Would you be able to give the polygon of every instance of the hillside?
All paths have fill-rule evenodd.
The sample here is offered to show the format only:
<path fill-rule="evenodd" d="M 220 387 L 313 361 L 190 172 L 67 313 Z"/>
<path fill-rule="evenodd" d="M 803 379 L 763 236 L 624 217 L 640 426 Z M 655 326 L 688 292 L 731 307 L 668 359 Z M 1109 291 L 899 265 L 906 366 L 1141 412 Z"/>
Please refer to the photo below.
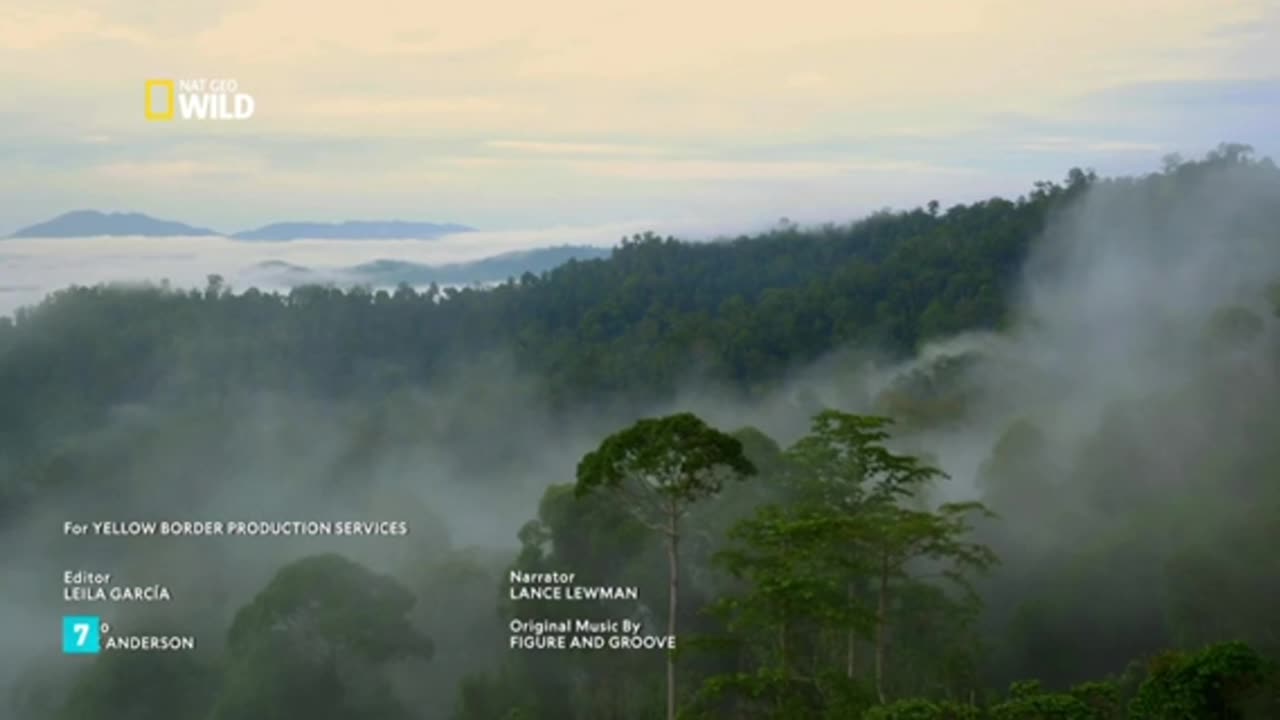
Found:
<path fill-rule="evenodd" d="M 264 261 L 255 267 L 263 277 L 289 287 L 329 283 L 378 287 L 392 287 L 404 284 L 413 286 L 490 284 L 529 273 L 542 274 L 571 260 L 585 260 L 608 257 L 610 251 L 604 248 L 585 246 L 557 246 L 504 253 L 476 260 L 452 263 L 429 264 L 398 260 L 382 259 L 338 269 L 322 271 L 280 261 Z"/>
<path fill-rule="evenodd" d="M 909 353 L 920 341 L 964 329 L 997 327 L 1005 320 L 1005 300 L 1032 240 L 1043 228 L 1050 209 L 1084 190 L 1088 181 L 1081 175 L 1074 185 L 1044 185 L 1026 197 L 958 206 L 934 213 L 924 208 L 811 231 L 785 226 L 763 236 L 712 243 L 689 243 L 649 235 L 627 239 L 608 259 L 573 261 L 541 275 L 529 274 L 490 291 L 452 290 L 448 301 L 438 305 L 425 295 L 298 288 L 291 295 L 139 292 L 105 288 L 70 289 L 37 308 L 19 314 L 14 327 L 0 331 L 0 341 L 19 351 L 7 355 L 8 362 L 26 363 L 28 342 L 40 328 L 68 327 L 40 344 L 41 359 L 57 377 L 83 377 L 60 363 L 96 364 L 93 347 L 118 358 L 133 358 L 117 370 L 174 365 L 173 352 L 198 344 L 199 377 L 235 377 L 239 383 L 274 382 L 258 374 L 285 371 L 323 395 L 342 394 L 360 384 L 360 377 L 335 373 L 337 341 L 355 343 L 369 361 L 409 367 L 423 381 L 448 358 L 480 349 L 506 348 L 515 353 L 519 366 L 580 397 L 632 391 L 644 394 L 672 392 L 692 368 L 747 389 L 850 342 L 875 344 L 897 354 Z M 145 388 L 146 380 L 112 380 L 114 362 L 95 371 L 101 392 L 122 402 Z M 109 337 L 85 336 L 109 306 L 128 315 L 130 323 Z M 242 376 L 240 349 L 251 345 L 276 361 Z M 55 348 L 49 344 L 82 349 L 61 359 L 43 356 Z M 224 341 L 202 347 L 215 326 Z M 321 337 L 301 330 L 315 323 L 327 329 Z M 240 317 L 230 325 L 217 318 Z"/>
<path fill-rule="evenodd" d="M 95 719 L 104 698 L 134 697 L 154 717 L 252 717 L 284 705 L 320 718 L 657 718 L 667 694 L 692 718 L 919 720 L 1145 720 L 1276 717 L 1280 703 L 1274 599 L 1279 593 L 1280 330 L 1280 169 L 1237 145 L 1139 177 L 1104 178 L 1076 169 L 1017 198 L 880 213 L 855 223 L 694 244 L 642 234 L 609 253 L 482 289 L 376 291 L 301 286 L 286 294 L 228 290 L 215 275 L 204 290 L 76 286 L 0 322 L 0 530 L 14 546 L 46 549 L 10 560 L 14 627 L 41 627 L 49 578 L 94 556 L 102 567 L 145 583 L 159 566 L 184 602 L 163 619 L 211 641 L 208 656 L 113 655 L 71 667 L 41 633 L 15 634 L 24 716 L 45 717 L 65 697 L 64 719 Z M 74 518 L 406 520 L 408 535 L 337 542 L 305 537 L 88 544 L 57 529 Z M 674 627 L 681 652 L 556 652 L 512 649 L 512 621 L 580 616 L 634 619 L 654 638 Z M 583 585 L 636 589 L 635 603 L 516 601 L 509 571 L 576 574 Z M 350 665 L 308 662 L 317 643 L 342 648 Z M 274 632 L 284 615 L 310 629 L 298 636 Z"/>

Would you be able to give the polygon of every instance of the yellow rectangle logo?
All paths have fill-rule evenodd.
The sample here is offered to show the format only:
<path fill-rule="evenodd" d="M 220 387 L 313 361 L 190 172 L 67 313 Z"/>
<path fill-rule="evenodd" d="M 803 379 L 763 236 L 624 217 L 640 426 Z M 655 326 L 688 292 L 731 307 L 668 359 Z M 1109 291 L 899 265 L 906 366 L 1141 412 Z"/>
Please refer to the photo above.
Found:
<path fill-rule="evenodd" d="M 168 121 L 173 120 L 175 112 L 175 97 L 176 93 L 174 80 L 169 79 L 145 80 L 145 116 L 148 121 Z M 161 111 L 156 111 L 154 102 L 156 91 L 161 89 L 165 90 L 165 102 Z"/>

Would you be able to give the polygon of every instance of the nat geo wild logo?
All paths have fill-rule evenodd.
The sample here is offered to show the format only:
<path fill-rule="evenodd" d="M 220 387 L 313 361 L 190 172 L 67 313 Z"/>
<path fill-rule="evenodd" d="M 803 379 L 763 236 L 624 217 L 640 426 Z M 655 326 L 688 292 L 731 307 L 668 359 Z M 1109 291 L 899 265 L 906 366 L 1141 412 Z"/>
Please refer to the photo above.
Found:
<path fill-rule="evenodd" d="M 235 79 L 201 79 L 176 80 L 170 79 L 153 79 L 145 81 L 145 118 L 149 121 L 198 120 L 244 120 L 252 117 L 255 110 L 255 101 L 252 95 L 240 91 Z"/>

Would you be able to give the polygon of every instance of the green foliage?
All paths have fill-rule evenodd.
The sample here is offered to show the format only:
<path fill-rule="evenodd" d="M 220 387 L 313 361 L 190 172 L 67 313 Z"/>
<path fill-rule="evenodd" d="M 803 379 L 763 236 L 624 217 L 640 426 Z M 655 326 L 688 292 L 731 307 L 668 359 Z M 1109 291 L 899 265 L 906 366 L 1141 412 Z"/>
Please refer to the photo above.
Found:
<path fill-rule="evenodd" d="M 1189 720 L 1207 718 L 1218 720 L 1248 720 L 1275 717 L 1280 710 L 1280 696 L 1277 692 L 1275 664 L 1242 643 L 1226 643 L 1208 647 L 1198 652 L 1170 651 L 1151 659 L 1146 680 L 1142 683 L 1129 708 L 1130 720 Z"/>
<path fill-rule="evenodd" d="M 572 572 L 588 584 L 642 585 L 649 578 L 634 566 L 651 546 L 651 531 L 628 508 L 606 493 L 577 494 L 574 484 L 552 485 L 544 492 L 536 519 L 526 523 L 519 535 L 522 549 L 510 569 L 527 572 Z M 504 619 L 523 616 L 559 619 L 581 617 L 592 606 L 539 600 L 509 600 L 508 583 L 499 584 L 503 599 L 501 606 Z"/>
<path fill-rule="evenodd" d="M 647 529 L 613 498 L 600 494 L 581 495 L 574 484 L 551 486 L 545 493 L 539 507 L 539 518 L 549 533 L 547 537 L 554 549 L 555 557 L 560 567 L 602 578 L 607 576 L 603 571 L 607 569 L 617 569 L 641 554 L 647 539 Z"/>
<path fill-rule="evenodd" d="M 1101 716 L 1081 700 L 1069 694 L 1055 693 L 1036 693 L 1015 697 L 993 706 L 989 710 L 989 720 L 1099 720 Z"/>
<path fill-rule="evenodd" d="M 909 699 L 875 707 L 862 716 L 862 720 L 981 720 L 982 716 L 978 708 L 952 702 L 938 702 L 921 699 Z"/>
<path fill-rule="evenodd" d="M 652 497 L 662 509 L 671 504 L 680 505 L 719 493 L 727 477 L 740 479 L 756 473 L 756 469 L 744 455 L 742 443 L 737 438 L 713 429 L 692 413 L 680 413 L 666 417 L 640 420 L 630 427 L 607 437 L 596 450 L 587 454 L 578 465 L 577 491 L 582 494 L 603 487 L 631 494 L 641 503 L 650 503 Z"/>
<path fill-rule="evenodd" d="M 231 290 L 222 282 L 209 291 L 104 287 L 70 287 L 0 323 L 0 441 L 13 450 L 55 428 L 91 427 L 110 407 L 153 395 L 163 389 L 211 399 L 233 387 L 249 391 L 292 390 L 326 398 L 343 398 L 428 383 L 488 352 L 513 355 L 518 370 L 543 379 L 538 393 L 569 409 L 614 401 L 671 398 L 683 381 L 700 378 L 746 391 L 765 388 L 790 370 L 851 342 L 877 344 L 907 354 L 922 340 L 962 329 L 1000 326 L 1007 312 L 1004 295 L 1052 208 L 1068 198 L 1065 187 L 1049 184 L 1017 202 L 995 200 L 958 206 L 936 216 L 919 209 L 806 231 L 790 226 L 759 235 L 712 243 L 692 243 L 646 234 L 625 239 L 609 259 L 569 263 L 542 275 L 488 289 L 452 289 L 442 294 L 405 287 L 390 292 L 310 286 L 282 294 Z"/>
<path fill-rule="evenodd" d="M 845 574 L 837 570 L 856 558 L 832 551 L 832 542 L 853 523 L 839 516 L 811 511 L 795 511 L 774 505 L 764 507 L 753 517 L 739 523 L 730 532 L 730 539 L 735 542 L 717 558 L 730 574 L 747 582 L 752 590 L 746 598 L 725 598 L 715 607 L 716 611 L 733 618 L 728 627 L 761 625 L 774 626 L 807 621 L 836 624 L 840 626 L 869 624 L 869 613 L 863 609 L 847 607 Z"/>
<path fill-rule="evenodd" d="M 876 398 L 874 410 L 880 415 L 892 417 L 907 427 L 936 427 L 963 420 L 970 404 L 975 400 L 975 389 L 967 382 L 966 373 L 977 361 L 976 353 L 943 356 L 898 378 Z"/>
<path fill-rule="evenodd" d="M 1229 346 L 1240 346 L 1253 341 L 1261 335 L 1264 329 L 1264 320 L 1250 309 L 1238 306 L 1219 308 L 1210 318 L 1208 331 L 1212 342 Z"/>
<path fill-rule="evenodd" d="M 1093 713 L 1093 717 L 1097 720 L 1123 720 L 1125 716 L 1124 691 L 1118 681 L 1114 680 L 1107 681 L 1096 681 L 1081 683 L 1071 688 L 1070 694 L 1089 708 Z"/>
<path fill-rule="evenodd" d="M 991 720 L 1122 720 L 1127 717 L 1124 713 L 1119 685 L 1111 681 L 1082 683 L 1065 693 L 1046 691 L 1038 680 L 1018 681 L 1011 685 L 1006 699 L 993 705 L 988 709 L 985 717 Z"/>
<path fill-rule="evenodd" d="M 546 716 L 540 711 L 540 705 L 531 685 L 521 682 L 512 675 L 510 666 L 506 666 L 501 673 L 495 676 L 483 675 L 474 675 L 463 679 L 459 686 L 458 704 L 453 720 L 504 720 L 531 719 Z"/>
<path fill-rule="evenodd" d="M 79 675 L 56 716 L 56 720 L 167 720 L 178 715 L 185 717 L 202 717 L 215 701 L 220 678 L 216 670 L 187 654 L 153 653 L 112 653 L 101 655 Z"/>
<path fill-rule="evenodd" d="M 300 653 L 283 637 L 272 635 L 243 651 L 228 669 L 212 716 L 213 720 L 248 720 L 261 717 L 280 717 L 295 713 L 326 720 L 338 720 L 349 715 L 353 708 L 348 705 L 343 680 L 335 663 L 328 658 L 311 656 Z"/>
<path fill-rule="evenodd" d="M 786 472 L 786 458 L 782 450 L 776 441 L 755 427 L 746 427 L 733 432 L 732 436 L 741 443 L 743 454 L 756 470 L 757 474 L 767 479 L 776 479 Z"/>
<path fill-rule="evenodd" d="M 752 672 L 722 674 L 708 679 L 701 686 L 689 705 L 680 715 L 681 720 L 697 720 L 724 717 L 726 712 L 732 711 L 732 716 L 740 718 L 778 718 L 782 720 L 798 720 L 820 716 L 821 708 L 813 682 L 796 676 L 782 669 L 762 667 Z"/>
<path fill-rule="evenodd" d="M 213 715 L 215 720 L 239 720 L 297 714 L 321 719 L 358 717 L 382 720 L 402 720 L 410 716 L 391 691 L 381 667 L 393 660 L 430 658 L 432 643 L 406 620 L 416 598 L 391 578 L 379 575 L 337 554 L 306 557 L 282 568 L 263 591 L 238 612 L 228 633 L 228 666 L 224 686 Z"/>
<path fill-rule="evenodd" d="M 736 640 L 740 660 L 748 669 L 712 678 L 703 687 L 703 697 L 721 698 L 728 693 L 758 701 L 765 697 L 775 713 L 783 705 L 800 714 L 832 713 L 840 689 L 858 685 L 865 677 L 854 662 L 859 646 L 874 634 L 875 689 L 883 697 L 887 674 L 883 643 L 891 622 L 890 611 L 909 607 L 927 585 L 917 576 L 920 562 L 938 565 L 933 573 L 959 581 L 962 589 L 967 571 L 984 569 L 995 561 L 990 549 L 967 540 L 969 512 L 983 509 L 977 504 L 943 504 L 933 511 L 910 507 L 943 473 L 913 457 L 888 450 L 890 420 L 826 410 L 815 415 L 811 432 L 786 452 L 789 482 L 795 489 L 787 504 L 768 504 L 734 526 L 729 534 L 730 545 L 716 557 L 720 565 L 744 584 L 740 592 L 723 597 L 709 608 L 724 619 L 726 632 Z M 942 611 L 944 624 L 963 626 L 973 596 L 954 601 L 946 592 L 936 592 L 932 608 Z M 904 622 L 920 622 L 920 615 L 912 615 Z M 943 674 L 956 674 L 950 666 Z"/>
<path fill-rule="evenodd" d="M 317 642 L 334 652 L 350 653 L 378 662 L 414 657 L 429 659 L 433 644 L 409 624 L 406 616 L 417 599 L 392 578 L 374 573 L 340 555 L 326 554 L 301 559 L 281 569 L 264 590 L 236 615 L 228 634 L 228 645 L 233 655 L 245 652 L 265 637 L 294 632 L 307 642 Z"/>
<path fill-rule="evenodd" d="M 631 426 L 604 439 L 598 449 L 587 454 L 578 465 L 576 493 L 583 496 L 601 488 L 613 491 L 640 522 L 661 534 L 665 542 L 668 565 L 667 636 L 676 637 L 679 617 L 679 543 L 682 535 L 680 522 L 693 502 L 719 494 L 727 478 L 739 479 L 756 474 L 757 470 L 744 453 L 742 442 L 735 437 L 716 430 L 692 413 L 685 412 L 660 418 L 641 419 Z M 678 705 L 675 668 L 676 653 L 667 653 L 666 720 L 676 720 Z"/>

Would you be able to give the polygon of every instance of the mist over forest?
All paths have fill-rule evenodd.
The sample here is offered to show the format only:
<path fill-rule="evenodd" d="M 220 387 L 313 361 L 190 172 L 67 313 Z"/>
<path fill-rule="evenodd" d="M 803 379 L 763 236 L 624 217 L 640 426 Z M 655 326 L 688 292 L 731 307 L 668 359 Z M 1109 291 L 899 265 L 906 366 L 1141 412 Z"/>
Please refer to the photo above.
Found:
<path fill-rule="evenodd" d="M 608 258 L 572 262 L 487 289 L 379 290 L 302 286 L 285 294 L 228 286 L 213 272 L 206 287 L 72 285 L 0 319 L 0 544 L 0 604 L 8 651 L 0 655 L 4 718 L 74 720 L 161 718 L 397 718 L 479 720 L 663 717 L 668 708 L 665 652 L 543 653 L 508 649 L 508 619 L 568 612 L 556 607 L 516 610 L 507 599 L 509 570 L 574 572 L 592 584 L 637 586 L 641 601 L 625 610 L 666 628 L 669 578 L 663 538 L 638 523 L 625 495 L 589 483 L 611 437 L 643 419 L 695 417 L 730 457 L 747 459 L 751 472 L 692 504 L 683 521 L 676 696 L 682 718 L 1069 719 L 1280 718 L 1273 660 L 1280 657 L 1280 482 L 1280 168 L 1241 145 L 1223 145 L 1199 159 L 1170 158 L 1147 176 L 1103 178 L 1079 168 L 1010 199 L 878 213 L 851 224 L 804 228 L 785 222 L 762 234 L 697 244 L 645 233 L 624 240 Z M 114 626 L 198 635 L 196 653 L 108 653 L 94 659 L 64 658 L 53 643 L 64 570 L 84 568 L 172 588 L 174 602 L 103 607 Z M 389 538 L 94 538 L 64 536 L 64 520 L 407 520 L 409 536 Z M 858 553 L 914 531 L 921 539 L 889 576 Z M 861 487 L 890 478 L 895 498 L 846 506 L 818 476 Z M 315 623 L 304 640 L 276 627 L 282 617 Z M 331 610 L 314 622 L 307 597 Z M 316 645 L 345 649 L 336 662 Z"/>

